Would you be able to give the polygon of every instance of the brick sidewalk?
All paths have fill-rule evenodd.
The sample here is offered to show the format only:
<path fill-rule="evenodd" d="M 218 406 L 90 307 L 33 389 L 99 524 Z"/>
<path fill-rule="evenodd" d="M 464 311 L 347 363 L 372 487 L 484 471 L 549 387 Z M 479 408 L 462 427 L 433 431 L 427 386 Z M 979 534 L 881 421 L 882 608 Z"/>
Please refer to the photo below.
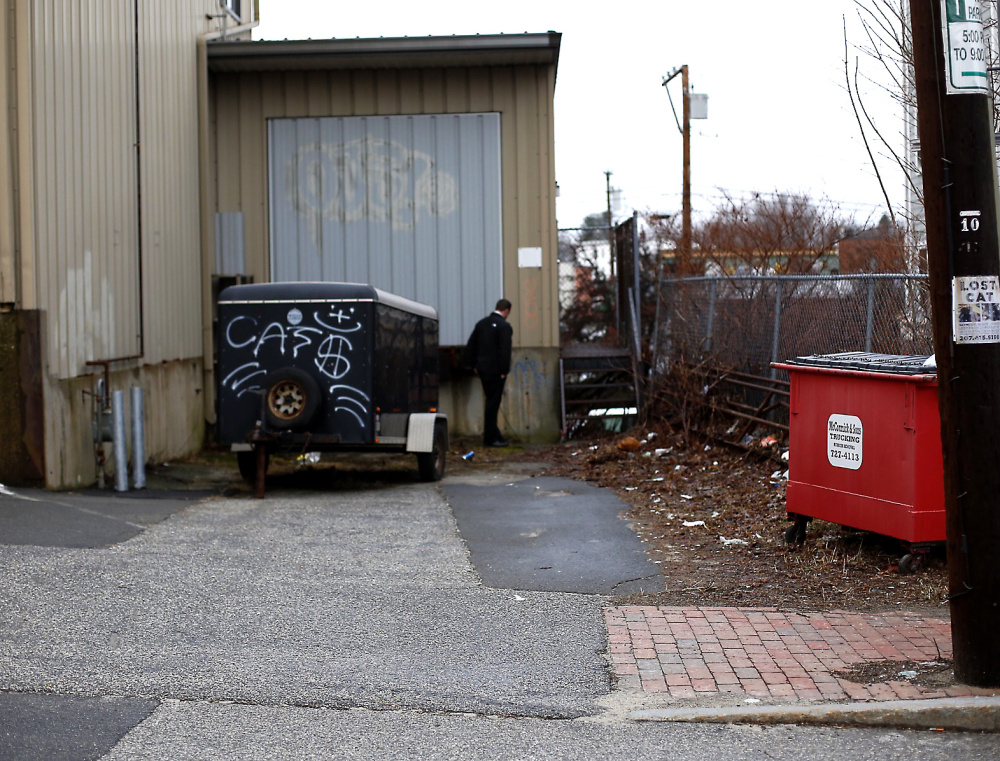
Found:
<path fill-rule="evenodd" d="M 904 679 L 867 685 L 840 679 L 832 673 L 866 662 L 951 660 L 952 654 L 950 623 L 945 619 L 925 618 L 916 614 L 782 613 L 773 608 L 681 608 L 642 606 L 609 607 L 605 612 L 612 661 L 618 680 L 618 688 L 625 691 L 668 694 L 674 698 L 696 698 L 724 694 L 777 701 L 857 701 L 1000 695 L 1000 691 L 957 686 L 923 688 Z"/>

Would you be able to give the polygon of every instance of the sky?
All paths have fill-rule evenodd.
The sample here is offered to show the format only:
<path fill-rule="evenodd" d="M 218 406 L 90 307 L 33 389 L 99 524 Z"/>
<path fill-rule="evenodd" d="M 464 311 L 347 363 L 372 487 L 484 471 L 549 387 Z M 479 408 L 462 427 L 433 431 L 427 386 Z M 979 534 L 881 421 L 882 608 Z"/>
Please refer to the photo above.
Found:
<path fill-rule="evenodd" d="M 692 121 L 691 156 L 692 205 L 696 218 L 705 217 L 728 195 L 795 193 L 830 202 L 857 222 L 874 224 L 886 210 L 883 185 L 898 217 L 904 196 L 903 177 L 884 146 L 872 144 L 882 181 L 881 186 L 865 149 L 845 86 L 845 59 L 852 73 L 857 62 L 873 82 L 863 81 L 864 103 L 893 150 L 903 149 L 902 115 L 886 93 L 882 73 L 860 49 L 865 43 L 855 0 L 757 0 L 646 0 L 589 6 L 578 2 L 507 0 L 502 3 L 454 2 L 450 0 L 355 2 L 345 3 L 310 0 L 259 0 L 261 21 L 253 39 L 362 38 L 435 35 L 561 32 L 562 36 L 554 104 L 558 227 L 579 227 L 585 215 L 606 210 L 606 171 L 612 172 L 616 220 L 638 212 L 677 213 L 681 207 L 683 143 L 662 80 L 679 66 L 688 65 L 691 91 L 708 95 L 708 119 Z M 680 75 L 668 85 L 679 116 L 681 99 Z"/>

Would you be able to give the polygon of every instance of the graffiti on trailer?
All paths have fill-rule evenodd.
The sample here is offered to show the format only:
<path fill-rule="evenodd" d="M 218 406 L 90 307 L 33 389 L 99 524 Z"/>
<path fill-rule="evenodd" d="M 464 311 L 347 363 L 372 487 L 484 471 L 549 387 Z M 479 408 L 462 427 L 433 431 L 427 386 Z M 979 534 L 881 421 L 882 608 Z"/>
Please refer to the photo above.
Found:
<path fill-rule="evenodd" d="M 290 310 L 286 320 L 265 322 L 253 316 L 237 315 L 224 325 L 223 336 L 233 362 L 240 363 L 222 379 L 221 388 L 234 392 L 238 396 L 262 391 L 261 382 L 274 367 L 265 368 L 262 355 L 311 363 L 329 383 L 328 390 L 334 403 L 334 411 L 350 415 L 364 428 L 369 411 L 370 397 L 350 381 L 354 345 L 351 336 L 362 330 L 362 326 L 354 314 L 354 307 L 331 306 L 314 312 L 309 319 L 297 309 Z"/>

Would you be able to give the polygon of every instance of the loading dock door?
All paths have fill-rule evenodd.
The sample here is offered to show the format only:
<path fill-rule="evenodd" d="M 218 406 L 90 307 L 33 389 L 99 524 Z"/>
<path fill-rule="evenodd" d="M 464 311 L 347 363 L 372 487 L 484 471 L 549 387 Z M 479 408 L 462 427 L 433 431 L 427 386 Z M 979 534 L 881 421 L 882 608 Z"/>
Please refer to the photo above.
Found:
<path fill-rule="evenodd" d="M 495 113 L 476 114 L 269 119 L 269 192 L 271 281 L 317 280 L 365 283 L 432 306 L 439 311 L 442 346 L 463 344 L 475 323 L 502 294 L 500 115 Z"/>

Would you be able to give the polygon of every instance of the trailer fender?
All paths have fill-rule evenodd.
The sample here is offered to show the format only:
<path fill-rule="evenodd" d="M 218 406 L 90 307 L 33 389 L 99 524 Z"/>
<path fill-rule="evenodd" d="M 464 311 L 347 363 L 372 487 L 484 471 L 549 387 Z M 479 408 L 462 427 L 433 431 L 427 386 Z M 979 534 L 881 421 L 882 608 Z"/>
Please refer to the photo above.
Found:
<path fill-rule="evenodd" d="M 414 413 L 409 416 L 407 434 L 406 452 L 433 452 L 435 425 L 440 419 L 447 433 L 447 415 L 440 413 Z"/>

